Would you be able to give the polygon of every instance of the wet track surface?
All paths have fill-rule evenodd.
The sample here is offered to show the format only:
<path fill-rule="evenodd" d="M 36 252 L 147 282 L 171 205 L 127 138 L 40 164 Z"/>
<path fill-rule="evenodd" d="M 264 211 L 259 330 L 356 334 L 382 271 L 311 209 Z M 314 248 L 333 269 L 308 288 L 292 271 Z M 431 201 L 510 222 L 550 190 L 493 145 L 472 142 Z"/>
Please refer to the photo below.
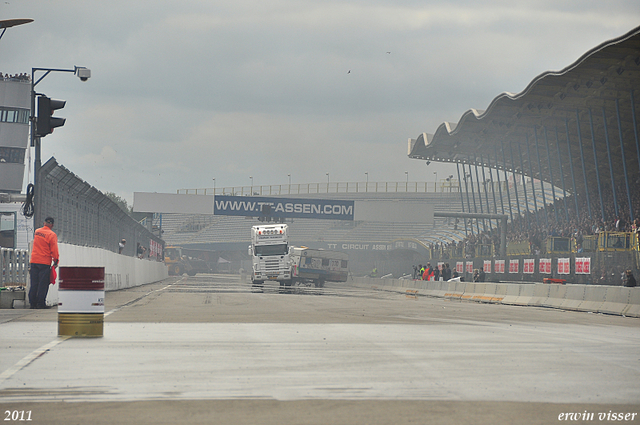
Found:
<path fill-rule="evenodd" d="M 327 284 L 325 288 L 302 286 L 287 288 L 268 282 L 259 289 L 233 275 L 200 275 L 193 277 L 172 278 L 154 284 L 106 294 L 104 338 L 58 338 L 56 309 L 41 311 L 0 311 L 0 402 L 3 410 L 21 409 L 35 412 L 33 423 L 169 423 L 416 423 L 429 414 L 433 423 L 516 423 L 556 423 L 559 414 L 567 410 L 640 412 L 640 320 L 614 316 L 444 300 L 359 288 L 346 284 Z M 96 414 L 108 405 L 117 418 Z"/>

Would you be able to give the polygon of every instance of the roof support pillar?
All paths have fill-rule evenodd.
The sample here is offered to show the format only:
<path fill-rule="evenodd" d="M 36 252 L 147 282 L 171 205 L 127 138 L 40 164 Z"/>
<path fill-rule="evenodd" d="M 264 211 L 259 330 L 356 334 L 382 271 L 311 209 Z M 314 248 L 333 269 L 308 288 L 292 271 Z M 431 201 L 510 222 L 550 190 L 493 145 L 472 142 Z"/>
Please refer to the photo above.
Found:
<path fill-rule="evenodd" d="M 595 136 L 592 112 L 591 108 L 588 109 L 589 115 L 590 127 L 592 143 L 594 159 L 596 178 L 601 209 L 601 215 L 602 221 L 604 224 L 605 220 L 604 204 L 603 200 L 599 172 L 599 167 L 598 163 Z"/>
<path fill-rule="evenodd" d="M 611 153 L 610 142 L 608 134 L 608 130 L 606 114 L 605 108 L 603 105 L 602 110 L 604 125 L 604 134 L 607 147 L 607 151 L 609 167 L 611 179 L 612 191 L 614 203 L 615 211 L 615 215 L 618 216 L 619 214 L 619 208 L 617 199 L 616 188 L 613 169 Z"/>
<path fill-rule="evenodd" d="M 626 164 L 623 139 L 621 119 L 620 117 L 619 100 L 617 97 L 615 102 L 616 106 L 616 110 L 618 123 L 621 148 L 621 154 L 624 173 L 626 187 L 627 191 L 630 219 L 632 220 L 634 219 L 633 214 L 633 206 L 631 197 Z"/>
<path fill-rule="evenodd" d="M 571 152 L 570 137 L 568 122 L 568 118 L 565 118 L 565 124 L 567 140 L 568 153 L 571 173 L 573 189 L 573 195 L 575 203 L 576 218 L 580 221 L 580 216 L 578 204 L 576 184 L 575 176 L 574 172 L 572 156 Z"/>
<path fill-rule="evenodd" d="M 512 174 L 514 185 L 515 194 L 516 200 L 516 204 L 518 213 L 518 217 L 521 218 L 522 213 L 521 212 L 518 193 L 515 169 L 515 164 L 513 156 L 513 151 L 511 143 L 509 145 L 511 160 L 511 164 L 513 164 Z"/>
<path fill-rule="evenodd" d="M 541 163 L 539 151 L 539 147 L 537 135 L 537 130 L 534 125 L 534 136 L 536 144 L 536 150 L 538 165 L 538 169 L 540 184 L 540 188 L 542 193 L 543 207 L 545 215 L 545 223 L 548 229 L 549 224 L 545 190 L 544 191 L 544 186 L 542 174 Z"/>
<path fill-rule="evenodd" d="M 510 216 L 512 224 L 514 220 L 513 217 L 513 210 L 511 202 L 510 192 L 508 182 L 507 168 L 506 165 L 505 151 L 502 141 L 501 143 L 501 147 L 503 159 L 503 167 L 506 189 Z M 496 153 L 496 159 L 497 157 L 497 151 Z M 503 214 L 504 212 L 504 206 L 503 208 Z M 512 159 L 512 163 L 513 165 L 513 161 Z"/>
<path fill-rule="evenodd" d="M 561 156 L 560 145 L 558 134 L 558 129 L 556 124 L 555 130 L 556 136 L 556 142 L 558 154 L 558 158 L 560 171 L 561 181 L 563 192 L 563 199 L 565 210 L 565 218 L 568 223 L 569 221 L 568 210 L 566 198 L 567 194 L 565 184 L 564 175 Z"/>
<path fill-rule="evenodd" d="M 480 182 L 478 172 L 477 160 L 474 156 L 474 164 L 476 176 L 476 183 L 478 190 L 478 199 L 480 207 L 480 210 L 481 214 L 484 214 L 482 200 L 482 194 L 480 186 Z M 483 227 L 483 231 L 487 232 L 486 222 L 484 218 L 482 220 Z"/>
<path fill-rule="evenodd" d="M 547 129 L 545 125 L 544 130 L 545 145 L 546 147 L 547 155 L 551 184 L 552 196 L 552 200 L 555 218 L 556 223 L 559 223 L 558 213 L 557 212 L 557 208 L 555 204 L 556 202 L 555 185 L 553 177 L 551 161 L 550 154 L 548 136 Z"/>
<path fill-rule="evenodd" d="M 526 209 L 525 216 L 525 224 L 528 225 L 528 214 L 530 211 L 527 194 L 526 185 L 524 166 L 522 154 L 520 146 L 520 144 L 518 144 L 518 154 L 520 158 L 521 166 L 521 178 L 523 186 L 524 201 Z"/>
<path fill-rule="evenodd" d="M 464 205 L 464 197 L 462 193 L 461 186 L 460 187 L 460 192 L 462 209 L 463 214 L 465 212 Z M 460 170 L 460 164 L 456 163 L 458 178 L 459 185 L 461 185 Z M 467 227 L 467 222 L 465 217 L 464 219 L 465 236 L 468 236 Z M 466 186 L 466 181 L 465 184 Z M 467 195 L 468 197 L 468 192 Z"/>
<path fill-rule="evenodd" d="M 588 210 L 588 214 L 589 218 L 592 218 L 592 215 L 590 201 L 588 184 L 586 172 L 586 168 L 585 164 L 583 147 L 582 142 L 581 131 L 580 126 L 579 111 L 580 110 L 576 109 L 576 121 L 578 137 L 582 167 L 586 198 Z"/>
<path fill-rule="evenodd" d="M 474 213 L 478 214 L 476 201 L 475 197 L 475 193 L 473 185 L 473 179 L 471 169 L 470 157 L 469 159 L 469 164 L 468 162 L 469 170 L 468 175 L 465 170 L 465 178 L 470 180 L 471 191 L 474 204 Z M 477 232 L 479 235 L 480 231 L 479 224 L 477 220 L 476 221 L 476 226 Z M 473 227 L 473 222 L 472 224 L 472 229 Z"/>

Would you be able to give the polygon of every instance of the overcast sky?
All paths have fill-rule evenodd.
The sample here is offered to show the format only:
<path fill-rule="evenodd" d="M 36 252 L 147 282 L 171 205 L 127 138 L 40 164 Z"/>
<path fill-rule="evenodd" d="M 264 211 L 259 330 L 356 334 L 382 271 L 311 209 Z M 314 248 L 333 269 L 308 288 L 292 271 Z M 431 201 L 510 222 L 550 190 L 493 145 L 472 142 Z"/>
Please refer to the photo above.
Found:
<path fill-rule="evenodd" d="M 58 162 L 103 192 L 114 192 L 132 203 L 134 191 L 173 193 L 178 189 L 212 187 L 214 177 L 218 188 L 252 184 L 287 184 L 289 173 L 293 183 L 327 182 L 343 182 L 368 181 L 406 181 L 435 181 L 452 172 L 445 166 L 407 159 L 407 140 L 424 132 L 432 134 L 443 121 L 455 122 L 470 108 L 484 109 L 502 92 L 520 93 L 539 73 L 565 68 L 590 49 L 640 25 L 640 4 L 637 0 L 581 1 L 534 0 L 474 1 L 355 0 L 347 1 L 270 0 L 135 1 L 7 0 L 0 3 L 0 19 L 31 18 L 35 22 L 7 30 L 0 42 L 0 73 L 30 73 L 32 67 L 57 68 L 89 67 L 93 77 L 84 83 L 69 73 L 51 73 L 37 87 L 38 91 L 68 103 L 58 116 L 67 118 L 67 124 L 42 140 L 43 162 L 54 155 Z"/>

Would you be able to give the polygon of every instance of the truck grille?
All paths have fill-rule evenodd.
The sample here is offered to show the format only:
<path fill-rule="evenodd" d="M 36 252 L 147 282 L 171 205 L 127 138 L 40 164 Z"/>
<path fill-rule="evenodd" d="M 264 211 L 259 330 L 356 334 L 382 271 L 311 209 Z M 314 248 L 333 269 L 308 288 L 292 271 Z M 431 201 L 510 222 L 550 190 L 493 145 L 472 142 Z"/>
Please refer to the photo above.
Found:
<path fill-rule="evenodd" d="M 279 265 L 280 261 L 277 259 L 273 260 L 267 260 L 263 261 L 264 268 L 263 269 L 267 274 L 274 273 L 272 274 L 277 274 L 279 270 Z"/>

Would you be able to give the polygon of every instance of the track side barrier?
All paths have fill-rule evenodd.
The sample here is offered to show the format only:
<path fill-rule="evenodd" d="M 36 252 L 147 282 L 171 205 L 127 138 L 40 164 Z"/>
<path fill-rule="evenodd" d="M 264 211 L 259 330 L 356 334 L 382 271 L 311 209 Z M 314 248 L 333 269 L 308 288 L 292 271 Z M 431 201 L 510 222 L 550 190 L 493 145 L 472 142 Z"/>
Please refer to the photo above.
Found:
<path fill-rule="evenodd" d="M 570 285 L 518 283 L 482 283 L 451 281 L 450 282 L 432 281 L 361 278 L 354 278 L 354 285 L 359 287 L 403 293 L 414 296 L 420 295 L 455 300 L 463 300 L 510 305 L 546 307 L 558 309 L 640 317 L 640 287 L 632 288 L 612 286 L 569 284 Z"/>
<path fill-rule="evenodd" d="M 640 288 L 628 288 L 630 292 L 629 300 L 629 304 L 627 308 L 623 313 L 624 315 L 634 317 L 640 317 Z"/>
<path fill-rule="evenodd" d="M 520 294 L 517 298 L 513 304 L 523 306 L 533 305 L 532 303 L 534 292 L 534 284 L 515 284 L 520 286 Z"/>
<path fill-rule="evenodd" d="M 585 292 L 584 301 L 579 305 L 578 309 L 581 311 L 585 311 L 598 312 L 605 300 L 607 286 L 595 286 L 590 288 Z"/>
<path fill-rule="evenodd" d="M 548 288 L 548 293 L 547 298 L 543 301 L 541 305 L 545 307 L 560 308 L 566 298 L 567 292 L 567 286 L 560 284 L 542 284 Z"/>
<path fill-rule="evenodd" d="M 565 297 L 563 301 L 558 308 L 569 310 L 580 310 L 580 305 L 584 302 L 587 285 L 564 285 L 566 288 L 566 293 Z"/>
<path fill-rule="evenodd" d="M 502 301 L 503 304 L 512 305 L 516 305 L 516 302 L 520 296 L 521 289 L 523 285 L 517 284 L 501 284 L 505 291 L 505 295 Z"/>
<path fill-rule="evenodd" d="M 612 314 L 622 315 L 624 311 L 628 309 L 630 294 L 629 288 L 617 286 L 606 287 L 605 300 L 598 312 Z"/>

